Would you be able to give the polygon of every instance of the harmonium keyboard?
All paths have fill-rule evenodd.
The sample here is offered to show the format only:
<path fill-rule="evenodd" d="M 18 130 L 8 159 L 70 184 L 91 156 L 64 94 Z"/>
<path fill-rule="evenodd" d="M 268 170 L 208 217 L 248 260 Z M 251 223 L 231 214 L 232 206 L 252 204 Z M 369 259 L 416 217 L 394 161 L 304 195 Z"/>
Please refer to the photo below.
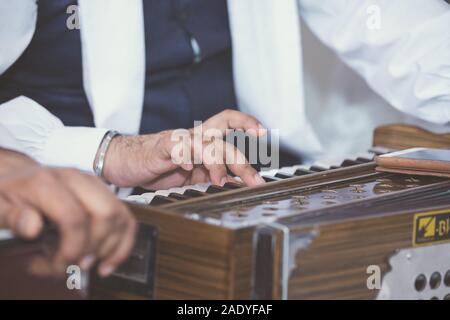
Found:
<path fill-rule="evenodd" d="M 374 135 L 374 147 L 369 152 L 332 163 L 320 161 L 311 166 L 297 166 L 261 173 L 267 183 L 257 187 L 245 187 L 238 183 L 229 183 L 222 187 L 205 184 L 148 193 L 129 197 L 127 202 L 141 224 L 134 250 L 130 258 L 109 279 L 99 279 L 92 273 L 90 280 L 90 297 L 96 298 L 141 299 L 450 299 L 450 179 L 377 172 L 373 161 L 374 155 L 417 146 L 441 148 L 450 148 L 450 134 L 437 135 L 411 126 L 395 125 L 378 128 Z"/>

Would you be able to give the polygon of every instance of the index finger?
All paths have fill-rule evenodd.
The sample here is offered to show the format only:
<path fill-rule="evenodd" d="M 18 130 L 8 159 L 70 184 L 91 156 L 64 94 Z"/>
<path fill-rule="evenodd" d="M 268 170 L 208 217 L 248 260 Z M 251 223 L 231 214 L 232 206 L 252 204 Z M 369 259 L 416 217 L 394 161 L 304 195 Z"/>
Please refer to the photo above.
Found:
<path fill-rule="evenodd" d="M 250 165 L 245 156 L 245 155 L 232 145 L 226 142 L 223 144 L 225 151 L 225 162 L 227 166 L 235 175 L 239 176 L 246 185 L 250 186 L 254 186 L 264 184 L 265 182 L 261 177 L 257 171 Z"/>
<path fill-rule="evenodd" d="M 113 246 L 112 251 L 120 247 L 120 243 L 124 242 L 129 244 L 120 256 L 120 259 L 115 259 L 111 266 L 113 270 L 126 258 L 131 251 L 134 242 L 136 229 L 131 227 L 135 224 L 134 218 L 131 213 L 127 208 L 98 178 L 84 174 L 71 170 L 63 170 L 58 173 L 65 178 L 68 187 L 79 200 L 89 214 L 91 223 L 90 230 L 90 246 L 96 259 L 104 244 L 112 241 L 118 245 Z M 102 258 L 106 259 L 114 253 Z"/>
<path fill-rule="evenodd" d="M 69 189 L 65 187 L 64 183 L 60 181 L 54 176 L 53 171 L 47 169 L 30 181 L 30 187 L 23 196 L 26 197 L 28 203 L 40 209 L 44 216 L 56 224 L 59 231 L 61 240 L 57 251 L 54 258 L 55 267 L 59 269 L 63 267 L 68 263 L 76 262 L 86 254 L 86 245 L 89 239 L 88 228 L 88 218 L 85 210 L 71 193 Z M 53 200 L 49 201 L 50 196 Z"/>
<path fill-rule="evenodd" d="M 261 136 L 266 134 L 266 130 L 258 120 L 254 117 L 239 111 L 233 110 L 225 110 L 207 120 L 203 125 L 203 130 L 210 130 L 208 129 L 219 130 L 225 136 L 227 129 L 241 129 L 246 131 L 253 135 L 257 136 Z"/>

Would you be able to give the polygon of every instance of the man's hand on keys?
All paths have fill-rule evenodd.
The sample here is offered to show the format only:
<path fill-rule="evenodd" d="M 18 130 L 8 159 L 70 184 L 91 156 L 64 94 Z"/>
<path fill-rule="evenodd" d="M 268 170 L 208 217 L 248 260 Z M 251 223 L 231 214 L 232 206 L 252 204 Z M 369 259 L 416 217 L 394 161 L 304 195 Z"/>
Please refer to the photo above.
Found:
<path fill-rule="evenodd" d="M 121 187 L 127 187 L 142 186 L 148 189 L 162 189 L 204 182 L 210 182 L 217 185 L 222 185 L 234 179 L 226 173 L 228 169 L 241 178 L 244 183 L 250 186 L 259 185 L 265 182 L 248 162 L 243 154 L 232 145 L 223 141 L 222 137 L 231 129 L 243 130 L 254 136 L 266 135 L 266 131 L 255 118 L 241 112 L 230 110 L 226 110 L 208 120 L 202 124 L 202 134 L 197 134 L 197 129 L 183 130 L 170 130 L 155 134 L 132 136 L 119 136 L 113 139 L 106 155 L 103 175 L 108 182 Z M 180 155 L 181 161 L 174 160 L 174 151 L 179 149 L 185 150 Z M 214 132 L 211 137 L 210 132 Z"/>

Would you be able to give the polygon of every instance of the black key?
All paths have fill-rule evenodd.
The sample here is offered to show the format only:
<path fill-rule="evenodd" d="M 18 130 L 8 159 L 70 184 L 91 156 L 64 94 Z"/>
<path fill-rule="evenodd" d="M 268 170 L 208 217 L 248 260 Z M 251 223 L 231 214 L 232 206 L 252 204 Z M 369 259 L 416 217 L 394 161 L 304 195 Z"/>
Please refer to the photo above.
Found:
<path fill-rule="evenodd" d="M 294 172 L 294 175 L 299 176 L 307 175 L 312 173 L 314 173 L 310 170 L 300 168 L 298 169 Z"/>
<path fill-rule="evenodd" d="M 171 198 L 177 200 L 186 200 L 191 198 L 187 196 L 182 194 L 176 193 L 170 193 L 168 196 L 168 198 Z"/>
<path fill-rule="evenodd" d="M 332 167 L 331 165 L 329 169 L 331 170 L 334 169 L 338 169 L 342 167 L 334 165 Z"/>
<path fill-rule="evenodd" d="M 293 175 L 286 174 L 282 173 L 278 173 L 274 175 L 276 176 L 275 177 L 282 179 L 288 179 L 294 177 Z"/>
<path fill-rule="evenodd" d="M 359 164 L 361 163 L 353 160 L 347 159 L 345 160 L 341 163 L 341 167 L 348 167 Z"/>
<path fill-rule="evenodd" d="M 355 160 L 360 162 L 362 163 L 366 163 L 371 162 L 374 160 L 372 159 L 361 157 L 359 157 Z"/>
<path fill-rule="evenodd" d="M 273 182 L 282 180 L 280 178 L 265 176 L 261 176 L 265 181 L 266 182 Z"/>
<path fill-rule="evenodd" d="M 211 194 L 219 193 L 222 192 L 227 191 L 227 190 L 219 186 L 213 185 L 211 185 L 211 187 L 210 185 L 206 191 L 206 193 Z"/>
<path fill-rule="evenodd" d="M 228 190 L 232 190 L 241 188 L 242 187 L 244 186 L 238 183 L 228 182 L 229 183 L 225 183 L 223 187 L 224 188 Z"/>
<path fill-rule="evenodd" d="M 170 199 L 168 198 L 160 195 L 155 195 L 150 203 L 150 205 L 161 205 L 171 203 L 175 201 L 176 200 Z"/>
<path fill-rule="evenodd" d="M 328 170 L 328 169 L 321 167 L 313 165 L 313 166 L 310 167 L 310 170 L 316 172 L 322 172 Z"/>
<path fill-rule="evenodd" d="M 156 192 L 155 190 L 150 190 L 139 187 L 134 187 L 130 195 L 141 195 L 145 193 Z"/>
<path fill-rule="evenodd" d="M 198 191 L 199 190 L 190 189 L 188 189 L 182 194 L 190 197 L 198 197 L 205 196 L 206 194 L 206 193 Z"/>

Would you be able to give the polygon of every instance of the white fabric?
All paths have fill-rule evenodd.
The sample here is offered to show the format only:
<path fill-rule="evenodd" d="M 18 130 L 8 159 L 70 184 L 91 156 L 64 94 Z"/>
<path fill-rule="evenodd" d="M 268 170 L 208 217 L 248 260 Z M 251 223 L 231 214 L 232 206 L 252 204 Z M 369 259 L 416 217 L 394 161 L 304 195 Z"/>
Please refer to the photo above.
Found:
<path fill-rule="evenodd" d="M 65 127 L 62 122 L 37 103 L 25 97 L 16 98 L 0 106 L 0 126 L 4 126 L 16 139 L 15 144 L 8 143 L 9 148 L 26 153 L 35 159 L 47 165 L 75 167 L 93 173 L 93 163 L 100 142 L 107 130 L 102 128 L 114 129 L 123 133 L 134 134 L 138 132 L 140 122 L 145 81 L 145 51 L 142 0 L 110 0 L 106 1 L 96 0 L 79 0 L 79 14 L 81 29 L 84 86 L 94 117 L 96 128 L 77 128 Z M 13 0 L 0 0 L 0 21 L 13 17 L 24 23 L 11 29 L 5 24 L 0 30 L 0 48 L 11 47 L 16 50 L 6 50 L 7 54 L 0 56 L 0 70 L 8 68 L 27 47 L 30 37 L 34 32 L 36 20 L 36 5 L 34 0 L 17 1 Z M 0 147 L 3 142 L 0 136 Z M 27 38 L 28 42 L 21 39 Z M 20 1 L 21 6 L 16 5 Z"/>
<path fill-rule="evenodd" d="M 305 106 L 304 100 L 299 12 L 316 35 L 364 78 L 371 87 L 397 109 L 412 116 L 439 124 L 447 131 L 450 120 L 450 38 L 445 34 L 450 28 L 450 8 L 441 0 L 321 0 L 228 0 L 233 43 L 235 79 L 239 105 L 242 110 L 256 115 L 269 128 L 279 129 L 283 144 L 298 152 L 314 156 L 324 151 L 323 134 L 315 124 L 319 117 L 334 117 L 307 111 L 315 106 Z M 120 130 L 126 133 L 134 133 L 138 130 L 143 98 L 145 64 L 142 4 L 141 0 L 80 0 L 80 16 L 82 44 L 84 85 L 94 115 L 96 127 Z M 91 171 L 96 149 L 105 129 L 67 128 L 40 106 L 23 97 L 0 106 L 0 126 L 4 126 L 16 139 L 14 147 L 47 164 L 68 165 Z M 36 22 L 36 5 L 34 0 L 0 0 L 0 72 L 13 64 L 29 43 Z M 382 21 L 381 30 L 370 30 L 366 27 L 367 7 L 375 3 L 381 7 Z M 347 125 L 343 124 L 334 133 L 329 131 L 327 139 L 340 138 L 340 129 L 345 130 Z M 382 113 L 372 112 L 371 116 L 389 118 L 386 112 L 399 113 L 392 109 Z M 357 121 L 364 125 L 365 117 L 353 119 L 351 111 L 348 122 Z M 351 141 L 337 141 L 335 147 L 349 145 Z M 69 145 L 76 147 L 76 155 L 67 151 Z M 371 102 L 361 99 L 361 104 L 368 106 Z M 342 101 L 338 96 L 335 101 L 338 105 Z M 27 117 L 23 116 L 26 108 Z"/>
<path fill-rule="evenodd" d="M 49 113 L 46 109 L 27 97 L 22 96 L 0 105 L 0 127 L 9 132 L 9 138 L 0 136 L 0 146 L 28 154 L 36 160 L 47 165 L 54 166 L 60 166 L 77 167 L 87 171 L 93 170 L 93 163 L 99 145 L 107 130 L 99 128 L 71 127 L 67 127 L 56 117 Z M 11 136 L 15 136 L 12 142 Z"/>
<path fill-rule="evenodd" d="M 378 94 L 371 90 L 368 83 L 358 74 L 341 60 L 331 48 L 320 42 L 309 27 L 303 23 L 302 30 L 304 69 L 305 103 L 307 116 L 325 151 L 319 158 L 341 158 L 349 155 L 366 151 L 372 143 L 373 129 L 379 126 L 391 123 L 403 123 L 416 125 L 435 132 L 450 132 L 449 126 L 432 123 L 418 118 L 413 114 L 408 114 L 394 108 Z M 381 14 L 382 22 L 380 31 L 384 31 L 385 10 Z M 441 66 L 445 67 L 445 60 L 441 59 Z"/>
<path fill-rule="evenodd" d="M 300 12 L 315 34 L 319 36 L 324 43 L 328 45 L 349 65 L 361 74 L 371 87 L 397 109 L 425 120 L 441 124 L 448 124 L 450 120 L 450 38 L 445 31 L 450 29 L 450 6 L 442 0 L 419 0 L 401 1 L 377 0 L 346 1 L 326 0 L 321 1 L 307 0 L 300 0 Z M 380 9 L 380 30 L 367 28 L 368 15 L 367 8 L 376 4 Z"/>
<path fill-rule="evenodd" d="M 138 133 L 142 112 L 145 81 L 145 42 L 142 0 L 110 0 L 106 1 L 78 0 L 81 31 L 84 87 L 94 115 L 94 122 L 97 127 L 112 128 L 122 133 L 131 134 Z"/>
<path fill-rule="evenodd" d="M 321 147 L 306 117 L 304 107 L 303 77 L 300 26 L 296 0 L 275 1 L 271 0 L 228 0 L 233 45 L 235 85 L 239 108 L 243 111 L 259 118 L 267 128 L 280 129 L 280 137 L 283 145 L 292 149 L 312 154 L 320 152 Z"/>
<path fill-rule="evenodd" d="M 24 0 L 20 1 L 14 0 L 0 0 L 0 75 L 15 62 L 29 44 L 33 36 L 37 17 L 37 6 L 35 0 Z"/>

